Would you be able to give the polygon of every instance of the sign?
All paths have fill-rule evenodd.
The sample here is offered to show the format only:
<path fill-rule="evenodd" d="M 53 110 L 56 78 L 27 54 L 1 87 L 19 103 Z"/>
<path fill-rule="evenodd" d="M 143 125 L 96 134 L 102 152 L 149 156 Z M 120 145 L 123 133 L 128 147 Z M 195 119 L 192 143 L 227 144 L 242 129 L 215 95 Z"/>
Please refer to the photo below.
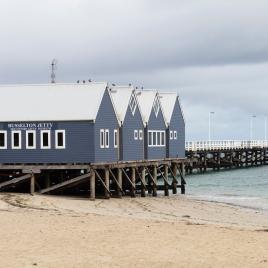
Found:
<path fill-rule="evenodd" d="M 10 130 L 50 130 L 52 128 L 53 124 L 54 123 L 10 123 L 7 125 Z"/>

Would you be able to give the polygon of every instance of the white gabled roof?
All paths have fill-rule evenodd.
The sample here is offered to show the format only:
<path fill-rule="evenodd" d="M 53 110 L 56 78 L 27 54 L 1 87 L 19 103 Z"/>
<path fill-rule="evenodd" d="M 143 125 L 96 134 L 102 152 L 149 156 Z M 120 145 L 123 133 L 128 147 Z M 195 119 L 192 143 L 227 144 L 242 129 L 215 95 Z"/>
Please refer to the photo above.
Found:
<path fill-rule="evenodd" d="M 125 117 L 128 107 L 131 95 L 134 93 L 134 87 L 132 86 L 112 86 L 110 89 L 110 96 L 111 96 L 115 111 L 116 112 L 119 123 L 124 122 Z"/>
<path fill-rule="evenodd" d="M 0 121 L 4 122 L 11 121 L 59 121 L 82 120 L 95 120 L 107 85 L 107 83 L 105 82 L 96 83 L 93 82 L 85 84 L 50 84 L 28 85 L 4 85 L 0 86 L 1 105 L 0 106 Z"/>
<path fill-rule="evenodd" d="M 157 91 L 155 90 L 137 90 L 137 98 L 141 112 L 144 124 L 148 123 L 151 112 L 155 98 L 157 95 Z"/>
<path fill-rule="evenodd" d="M 174 108 L 177 98 L 177 94 L 175 93 L 161 92 L 163 93 L 159 93 L 159 96 L 162 108 L 166 123 L 169 124 L 170 124 L 171 119 Z"/>

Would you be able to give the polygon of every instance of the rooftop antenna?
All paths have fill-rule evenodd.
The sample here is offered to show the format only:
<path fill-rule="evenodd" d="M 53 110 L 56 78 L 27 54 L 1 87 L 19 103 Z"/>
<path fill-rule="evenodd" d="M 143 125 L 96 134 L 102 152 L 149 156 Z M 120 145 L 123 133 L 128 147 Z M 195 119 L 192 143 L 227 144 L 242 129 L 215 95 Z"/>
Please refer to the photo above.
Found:
<path fill-rule="evenodd" d="M 57 60 L 55 59 L 53 59 L 51 65 L 51 83 L 56 83 L 56 76 L 55 71 L 57 68 Z"/>

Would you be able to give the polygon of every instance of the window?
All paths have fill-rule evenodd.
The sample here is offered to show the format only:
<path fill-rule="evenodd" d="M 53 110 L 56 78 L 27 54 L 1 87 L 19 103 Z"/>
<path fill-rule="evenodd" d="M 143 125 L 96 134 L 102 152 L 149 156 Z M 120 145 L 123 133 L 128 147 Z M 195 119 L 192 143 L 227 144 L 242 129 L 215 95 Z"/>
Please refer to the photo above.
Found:
<path fill-rule="evenodd" d="M 159 112 L 160 106 L 159 100 L 158 96 L 156 96 L 153 104 L 153 108 L 155 113 L 156 118 L 157 117 Z"/>
<path fill-rule="evenodd" d="M 114 148 L 118 148 L 118 131 L 116 128 L 114 131 Z"/>
<path fill-rule="evenodd" d="M 134 140 L 138 140 L 138 130 L 134 130 Z"/>
<path fill-rule="evenodd" d="M 50 149 L 51 147 L 51 135 L 50 130 L 41 130 L 40 135 L 41 133 L 41 149 Z"/>
<path fill-rule="evenodd" d="M 170 131 L 170 140 L 173 140 L 173 131 Z"/>
<path fill-rule="evenodd" d="M 58 149 L 64 149 L 65 147 L 65 130 L 56 130 L 55 133 L 55 148 Z"/>
<path fill-rule="evenodd" d="M 165 145 L 165 131 L 149 131 L 148 134 L 148 143 L 149 147 L 164 147 Z"/>
<path fill-rule="evenodd" d="M 21 149 L 21 131 L 12 131 L 12 149 Z"/>
<path fill-rule="evenodd" d="M 36 149 L 36 131 L 34 130 L 27 130 L 26 133 L 26 149 Z"/>
<path fill-rule="evenodd" d="M 7 149 L 7 131 L 0 131 L 0 149 Z"/>
<path fill-rule="evenodd" d="M 143 140 L 143 130 L 139 130 L 139 140 Z"/>
<path fill-rule="evenodd" d="M 104 129 L 101 129 L 100 132 L 100 148 L 104 148 L 105 146 L 105 142 Z"/>
<path fill-rule="evenodd" d="M 174 139 L 177 140 L 177 131 L 174 131 Z"/>
<path fill-rule="evenodd" d="M 129 104 L 130 109 L 133 115 L 135 114 L 135 111 L 137 106 L 137 102 L 136 97 L 134 93 L 132 93 Z"/>
<path fill-rule="evenodd" d="M 107 128 L 105 131 L 105 148 L 109 148 L 109 131 Z"/>

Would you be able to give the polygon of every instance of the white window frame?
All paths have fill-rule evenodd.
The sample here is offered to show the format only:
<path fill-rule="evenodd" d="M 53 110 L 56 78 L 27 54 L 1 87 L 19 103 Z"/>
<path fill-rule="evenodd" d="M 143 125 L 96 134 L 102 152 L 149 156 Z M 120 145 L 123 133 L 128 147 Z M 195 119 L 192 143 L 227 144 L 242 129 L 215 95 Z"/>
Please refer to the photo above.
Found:
<path fill-rule="evenodd" d="M 109 148 L 109 129 L 105 129 L 105 148 Z M 108 139 L 106 138 L 108 137 Z M 108 133 L 108 136 L 107 135 Z"/>
<path fill-rule="evenodd" d="M 0 133 L 3 134 L 4 134 L 4 146 L 0 146 L 0 149 L 7 149 L 7 131 L 5 131 L 1 130 Z"/>
<path fill-rule="evenodd" d="M 116 129 L 114 129 L 114 148 L 118 148 L 118 140 L 119 142 L 118 135 L 118 130 Z"/>
<path fill-rule="evenodd" d="M 100 148 L 105 148 L 105 130 L 104 129 L 100 129 Z M 102 142 L 103 140 L 103 144 Z"/>
<path fill-rule="evenodd" d="M 149 130 L 148 133 L 148 147 L 165 147 L 166 145 L 166 136 L 165 136 L 166 134 L 165 130 Z M 162 144 L 162 136 L 163 134 L 163 138 L 164 144 Z M 160 136 L 159 143 L 158 140 L 158 136 Z M 150 138 L 149 138 L 151 135 L 151 145 L 150 142 Z M 154 141 L 154 135 L 155 137 L 155 144 Z"/>
<path fill-rule="evenodd" d="M 139 140 L 143 140 L 143 130 L 139 130 Z"/>
<path fill-rule="evenodd" d="M 177 131 L 174 131 L 174 140 L 177 140 Z"/>
<path fill-rule="evenodd" d="M 134 140 L 138 140 L 138 130 L 134 130 Z"/>
<path fill-rule="evenodd" d="M 11 131 L 11 145 L 12 149 L 21 149 L 21 139 L 22 141 L 21 136 L 21 131 L 19 130 L 13 131 L 15 130 Z M 14 144 L 14 134 L 15 134 L 18 133 L 19 135 L 19 146 L 15 147 Z"/>
<path fill-rule="evenodd" d="M 51 131 L 49 130 L 41 130 L 40 133 L 40 148 L 43 149 L 51 149 Z M 43 143 L 43 135 L 44 133 L 48 133 L 48 146 L 44 146 Z"/>
<path fill-rule="evenodd" d="M 170 131 L 170 140 L 173 140 L 173 131 Z"/>
<path fill-rule="evenodd" d="M 26 130 L 26 149 L 36 149 L 36 131 L 34 130 Z M 33 134 L 33 146 L 29 146 L 28 143 L 28 134 L 31 133 Z"/>
<path fill-rule="evenodd" d="M 58 149 L 65 149 L 66 147 L 66 135 L 65 130 L 55 130 L 55 148 Z M 63 145 L 61 146 L 58 145 L 58 133 L 62 133 L 63 135 Z"/>

